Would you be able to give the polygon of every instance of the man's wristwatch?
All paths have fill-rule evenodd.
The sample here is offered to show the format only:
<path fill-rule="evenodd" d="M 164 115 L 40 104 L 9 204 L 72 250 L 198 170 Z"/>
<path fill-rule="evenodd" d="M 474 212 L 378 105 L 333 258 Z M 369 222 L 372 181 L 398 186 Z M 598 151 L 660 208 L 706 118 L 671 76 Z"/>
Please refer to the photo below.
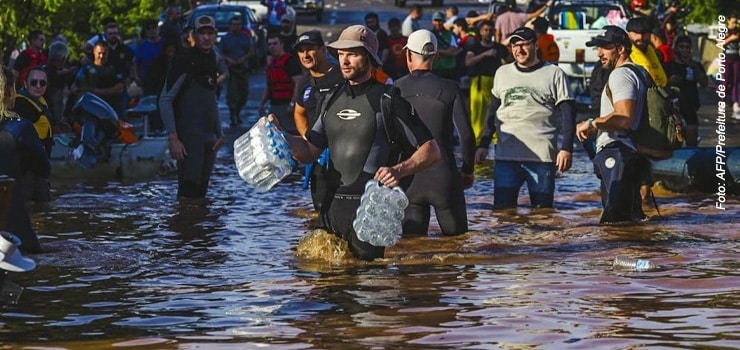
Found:
<path fill-rule="evenodd" d="M 590 118 L 587 120 L 589 129 L 594 129 L 596 128 L 593 123 L 594 118 Z"/>

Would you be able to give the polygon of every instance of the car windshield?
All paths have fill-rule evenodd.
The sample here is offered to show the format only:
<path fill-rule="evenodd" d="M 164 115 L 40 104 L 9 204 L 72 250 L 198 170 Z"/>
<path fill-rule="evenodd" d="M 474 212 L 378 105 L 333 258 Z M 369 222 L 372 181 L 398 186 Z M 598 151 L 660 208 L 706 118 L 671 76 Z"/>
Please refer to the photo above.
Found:
<path fill-rule="evenodd" d="M 205 10 L 199 13 L 198 16 L 205 15 L 211 16 L 215 19 L 216 25 L 218 31 L 228 31 L 229 26 L 230 22 L 233 17 L 237 17 L 241 18 L 244 23 L 245 19 L 244 13 L 239 10 L 217 10 Z"/>
<path fill-rule="evenodd" d="M 607 25 L 625 26 L 629 16 L 621 6 L 602 4 L 564 4 L 554 6 L 548 15 L 548 19 L 554 29 L 578 30 L 585 29 L 600 29 Z"/>

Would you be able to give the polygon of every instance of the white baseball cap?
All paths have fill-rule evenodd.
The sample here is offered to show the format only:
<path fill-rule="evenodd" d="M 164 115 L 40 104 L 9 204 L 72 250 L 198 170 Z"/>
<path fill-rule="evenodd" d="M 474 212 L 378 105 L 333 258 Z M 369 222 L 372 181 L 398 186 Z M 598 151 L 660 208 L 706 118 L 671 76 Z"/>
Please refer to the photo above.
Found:
<path fill-rule="evenodd" d="M 437 50 L 437 39 L 435 35 L 430 31 L 426 29 L 420 29 L 413 32 L 408 38 L 407 44 L 403 47 L 408 50 L 421 55 L 426 56 L 430 56 L 435 54 Z"/>

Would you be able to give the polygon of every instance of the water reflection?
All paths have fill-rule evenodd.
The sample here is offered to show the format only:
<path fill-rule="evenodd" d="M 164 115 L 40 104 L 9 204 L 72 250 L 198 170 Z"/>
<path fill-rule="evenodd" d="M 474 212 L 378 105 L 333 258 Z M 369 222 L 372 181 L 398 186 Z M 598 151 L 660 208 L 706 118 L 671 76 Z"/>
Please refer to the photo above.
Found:
<path fill-rule="evenodd" d="M 82 182 L 56 185 L 56 200 L 35 210 L 34 221 L 48 252 L 34 256 L 39 266 L 33 273 L 10 275 L 14 281 L 26 287 L 19 304 L 0 309 L 0 342 L 9 347 L 30 346 L 87 349 L 131 347 L 147 349 L 343 348 L 463 348 L 585 347 L 614 348 L 641 347 L 737 347 L 740 313 L 738 305 L 740 229 L 736 199 L 725 213 L 713 209 L 713 198 L 659 194 L 662 217 L 635 225 L 598 226 L 599 206 L 598 185 L 581 153 L 576 153 L 575 169 L 559 178 L 555 210 L 533 210 L 524 207 L 501 213 L 491 213 L 492 182 L 484 176 L 467 194 L 472 232 L 456 237 L 441 237 L 437 223 L 432 222 L 431 236 L 406 239 L 388 250 L 387 258 L 371 263 L 355 261 L 336 237 L 312 228 L 314 218 L 308 194 L 299 187 L 300 176 L 295 174 L 269 192 L 260 194 L 245 186 L 236 173 L 227 150 L 223 150 L 216 168 L 208 200 L 177 201 L 175 180 L 163 179 L 147 183 Z M 615 255 L 647 258 L 661 266 L 658 270 L 641 273 L 612 269 L 611 262 Z"/>

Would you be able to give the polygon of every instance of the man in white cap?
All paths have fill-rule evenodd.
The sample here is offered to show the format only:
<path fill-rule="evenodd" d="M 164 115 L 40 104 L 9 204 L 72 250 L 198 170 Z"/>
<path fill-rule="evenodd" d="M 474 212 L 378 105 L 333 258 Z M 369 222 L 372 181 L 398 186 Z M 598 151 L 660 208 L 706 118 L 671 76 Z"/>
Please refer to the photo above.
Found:
<path fill-rule="evenodd" d="M 323 201 L 319 218 L 319 226 L 348 241 L 349 250 L 358 258 L 367 261 L 383 257 L 385 248 L 361 241 L 354 230 L 352 223 L 366 184 L 372 178 L 389 187 L 403 185 L 402 181 L 434 164 L 440 157 L 439 149 L 430 132 L 411 107 L 393 88 L 389 93 L 385 86 L 373 79 L 373 71 L 382 64 L 377 54 L 378 41 L 371 29 L 361 25 L 354 25 L 345 29 L 336 41 L 327 46 L 336 51 L 342 75 L 347 82 L 336 88 L 326 96 L 327 102 L 321 104 L 320 116 L 304 137 L 287 135 L 295 158 L 304 163 L 313 162 L 327 146 L 332 156 L 327 175 L 327 194 Z M 390 94 L 393 104 L 392 116 L 384 115 L 381 111 L 381 99 L 384 93 Z M 276 117 L 269 115 L 270 120 L 277 121 Z M 414 150 L 405 154 L 402 150 Z"/>
<path fill-rule="evenodd" d="M 184 49 L 173 58 L 159 102 L 160 111 L 165 128 L 168 132 L 170 153 L 178 162 L 178 197 L 187 197 L 200 198 L 205 197 L 218 150 L 223 144 L 223 135 L 217 103 L 216 93 L 218 74 L 218 67 L 214 48 L 216 40 L 215 20 L 209 16 L 200 16 L 195 21 L 194 31 L 195 47 Z"/>
<path fill-rule="evenodd" d="M 498 135 L 498 142 L 495 149 L 494 209 L 516 208 L 520 188 L 526 181 L 531 205 L 535 208 L 553 208 L 556 173 L 567 171 L 571 166 L 575 124 L 574 99 L 566 77 L 561 69 L 554 65 L 540 60 L 537 56 L 536 33 L 531 28 L 521 27 L 511 33 L 509 42 L 515 62 L 504 65 L 497 71 L 492 90 L 492 98 L 481 143 L 476 154 L 476 160 L 480 162 L 487 157 L 492 133 L 496 131 Z M 556 110 L 560 110 L 562 143 L 558 149 Z"/>
<path fill-rule="evenodd" d="M 434 208 L 443 235 L 457 235 L 468 231 L 464 189 L 472 186 L 475 148 L 474 136 L 457 81 L 442 78 L 432 72 L 432 66 L 437 57 L 437 38 L 431 31 L 424 29 L 413 32 L 409 37 L 405 50 L 406 60 L 410 73 L 396 81 L 395 85 L 401 90 L 401 94 L 415 109 L 438 143 L 441 154 L 441 161 L 428 169 L 416 174 L 406 194 L 410 205 L 406 208 L 403 225 L 403 236 L 427 235 L 430 218 L 430 206 Z M 462 166 L 459 171 L 454 154 L 455 144 L 454 129 L 460 137 L 462 156 Z"/>

